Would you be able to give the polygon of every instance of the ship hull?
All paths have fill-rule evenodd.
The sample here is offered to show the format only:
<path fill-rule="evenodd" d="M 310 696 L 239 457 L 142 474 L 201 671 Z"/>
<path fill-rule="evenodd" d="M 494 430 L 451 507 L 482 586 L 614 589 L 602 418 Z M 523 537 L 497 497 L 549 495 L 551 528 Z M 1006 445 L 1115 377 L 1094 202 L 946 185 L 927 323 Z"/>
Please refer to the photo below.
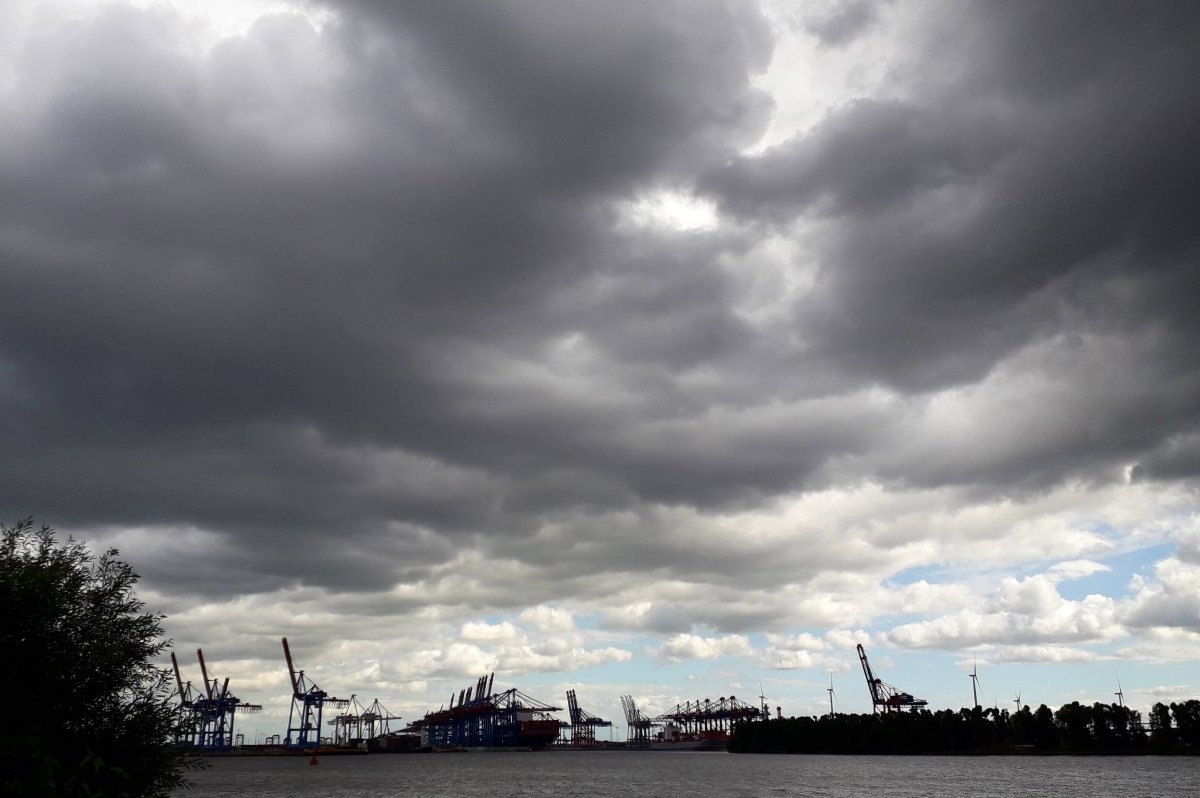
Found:
<path fill-rule="evenodd" d="M 650 749 L 658 751 L 727 751 L 728 738 L 723 737 L 717 738 L 707 737 L 700 738 L 669 740 L 656 740 L 650 742 Z"/>

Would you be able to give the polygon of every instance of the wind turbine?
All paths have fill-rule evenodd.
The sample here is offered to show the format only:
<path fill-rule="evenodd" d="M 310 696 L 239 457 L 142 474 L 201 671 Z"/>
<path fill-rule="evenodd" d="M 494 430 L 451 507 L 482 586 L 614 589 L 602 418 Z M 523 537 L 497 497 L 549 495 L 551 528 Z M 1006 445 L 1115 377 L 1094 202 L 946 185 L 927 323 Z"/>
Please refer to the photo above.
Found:
<path fill-rule="evenodd" d="M 1118 698 L 1119 706 L 1124 709 L 1123 698 L 1123 689 L 1120 682 L 1119 676 L 1117 677 L 1118 685 L 1118 690 L 1115 694 Z"/>
<path fill-rule="evenodd" d="M 763 719 L 768 720 L 770 719 L 770 714 L 768 705 L 766 699 L 761 680 L 760 681 L 760 695 L 759 695 Z"/>
<path fill-rule="evenodd" d="M 1021 694 L 1019 690 L 1016 696 L 1015 695 L 1014 701 L 1016 705 L 1016 712 L 1019 713 L 1021 709 Z"/>
<path fill-rule="evenodd" d="M 974 654 L 973 657 L 973 669 L 970 675 L 972 681 L 973 699 L 973 707 L 978 707 L 979 705 L 977 693 L 978 680 L 977 669 L 977 664 Z"/>
<path fill-rule="evenodd" d="M 831 670 L 830 675 L 830 686 L 826 689 L 829 696 L 830 708 L 830 717 L 834 717 L 834 697 L 835 693 L 833 685 L 833 674 Z"/>

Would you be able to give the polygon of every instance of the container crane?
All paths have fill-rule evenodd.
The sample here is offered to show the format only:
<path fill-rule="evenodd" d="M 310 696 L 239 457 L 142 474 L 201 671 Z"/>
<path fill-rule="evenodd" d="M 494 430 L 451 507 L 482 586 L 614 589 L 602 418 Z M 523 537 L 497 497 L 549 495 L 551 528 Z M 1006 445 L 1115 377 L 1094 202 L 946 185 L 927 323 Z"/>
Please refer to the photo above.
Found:
<path fill-rule="evenodd" d="M 571 723 L 571 745 L 577 747 L 590 747 L 595 746 L 596 729 L 600 727 L 612 727 L 612 722 L 592 715 L 579 707 L 575 690 L 570 688 L 567 692 L 568 706 Z"/>
<path fill-rule="evenodd" d="M 187 747 L 196 746 L 199 734 L 199 721 L 196 703 L 200 696 L 193 688 L 190 681 L 185 683 L 182 679 L 176 656 L 171 652 L 171 660 L 177 686 L 177 693 L 179 704 L 177 711 L 178 717 L 174 740 L 176 745 Z"/>
<path fill-rule="evenodd" d="M 873 713 L 886 712 L 915 711 L 927 705 L 927 700 L 914 698 L 911 694 L 903 692 L 877 678 L 873 673 L 863 646 L 858 643 L 857 650 L 871 696 L 873 708 Z"/>
<path fill-rule="evenodd" d="M 409 725 L 406 732 L 423 736 L 425 744 L 434 750 L 462 748 L 504 748 L 525 747 L 536 750 L 546 748 L 559 736 L 559 721 L 550 714 L 561 709 L 536 700 L 514 688 L 498 693 L 493 692 L 494 673 L 481 677 L 474 686 L 451 695 L 450 706 L 428 714 Z"/>
<path fill-rule="evenodd" d="M 334 727 L 333 740 L 334 745 L 355 746 L 363 741 L 363 716 L 366 710 L 358 701 L 356 695 L 351 694 L 349 707 L 346 712 L 338 714 L 327 722 Z"/>
<path fill-rule="evenodd" d="M 649 748 L 652 736 L 652 730 L 656 724 L 654 720 L 646 716 L 638 709 L 632 695 L 622 695 L 621 702 L 628 726 L 627 743 L 628 748 Z"/>
<path fill-rule="evenodd" d="M 229 676 L 221 682 L 216 678 L 209 679 L 205 662 L 201 648 L 196 650 L 205 686 L 205 697 L 197 701 L 199 726 L 198 747 L 207 750 L 229 750 L 233 748 L 235 714 L 240 710 L 245 714 L 255 714 L 262 711 L 262 706 L 243 702 L 229 692 Z"/>
<path fill-rule="evenodd" d="M 171 658 L 179 699 L 179 719 L 175 735 L 175 744 L 187 747 L 210 751 L 228 750 L 233 747 L 235 714 L 239 709 L 245 714 L 253 714 L 261 711 L 263 706 L 243 702 L 229 692 L 229 677 L 222 682 L 215 678 L 210 680 L 202 650 L 196 649 L 204 685 L 203 691 L 194 690 L 191 681 L 183 682 L 176 656 L 172 651 Z"/>
<path fill-rule="evenodd" d="M 293 690 L 288 730 L 284 745 L 293 748 L 317 747 L 320 743 L 320 729 L 324 707 L 327 703 L 332 708 L 343 709 L 349 706 L 351 700 L 331 697 L 314 683 L 307 679 L 303 671 L 295 669 L 286 636 L 282 642 L 289 673 L 290 682 Z"/>
<path fill-rule="evenodd" d="M 377 699 L 360 715 L 364 735 L 368 740 L 390 734 L 389 721 L 400 720 L 401 716 L 392 715 Z"/>

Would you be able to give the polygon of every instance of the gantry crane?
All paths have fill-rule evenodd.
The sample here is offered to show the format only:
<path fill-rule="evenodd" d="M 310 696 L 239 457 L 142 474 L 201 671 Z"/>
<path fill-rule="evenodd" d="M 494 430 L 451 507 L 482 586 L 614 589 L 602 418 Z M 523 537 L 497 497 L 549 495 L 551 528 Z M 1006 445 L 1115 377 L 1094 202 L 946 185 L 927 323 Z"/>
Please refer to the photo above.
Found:
<path fill-rule="evenodd" d="M 401 716 L 392 715 L 387 709 L 382 706 L 377 698 L 360 716 L 361 727 L 365 739 L 372 739 L 390 734 L 389 721 L 400 720 Z"/>
<path fill-rule="evenodd" d="M 233 747 L 235 714 L 239 709 L 244 713 L 253 714 L 262 711 L 262 705 L 243 703 L 229 692 L 229 677 L 225 678 L 222 684 L 218 679 L 209 679 L 202 651 L 197 648 L 197 655 L 201 669 L 204 687 L 203 692 L 194 690 L 190 681 L 183 683 L 177 659 L 172 651 L 171 657 L 180 702 L 178 722 L 175 737 L 176 744 L 202 750 L 215 751 L 228 750 Z"/>
<path fill-rule="evenodd" d="M 570 745 L 576 747 L 591 747 L 595 746 L 596 729 L 602 727 L 612 727 L 612 722 L 590 714 L 579 707 L 575 690 L 570 688 L 567 692 L 568 706 L 571 723 L 571 736 Z"/>
<path fill-rule="evenodd" d="M 862 645 L 858 643 L 857 650 L 872 699 L 873 713 L 886 712 L 899 712 L 906 709 L 914 711 L 927 705 L 927 701 L 923 699 L 916 699 L 911 694 L 903 692 L 874 676 L 864 649 Z"/>
<path fill-rule="evenodd" d="M 654 720 L 646 716 L 638 709 L 632 695 L 622 695 L 621 701 L 628 727 L 627 742 L 627 748 L 649 748 L 652 736 L 652 730 L 656 724 Z"/>
<path fill-rule="evenodd" d="M 198 648 L 197 653 L 205 685 L 206 698 L 202 701 L 199 746 L 207 750 L 230 750 L 233 746 L 235 713 L 240 710 L 245 714 L 255 714 L 262 711 L 261 705 L 242 702 L 229 692 L 229 676 L 218 686 L 218 679 L 209 680 L 202 650 Z"/>
<path fill-rule="evenodd" d="M 352 745 L 361 740 L 361 716 L 364 709 L 357 699 L 356 694 L 351 694 L 347 711 L 338 714 L 327 720 L 327 724 L 333 727 L 332 742 L 336 745 Z"/>
<path fill-rule="evenodd" d="M 286 636 L 282 642 L 289 673 L 290 682 L 293 689 L 288 728 L 285 745 L 289 747 L 310 748 L 320 745 L 320 729 L 324 708 L 327 704 L 332 708 L 343 709 L 349 706 L 351 700 L 331 697 L 314 683 L 306 679 L 303 671 L 297 671 L 294 666 Z"/>
<path fill-rule="evenodd" d="M 426 744 L 435 750 L 462 748 L 498 748 L 527 747 L 534 750 L 546 748 L 559 736 L 559 721 L 551 715 L 561 709 L 541 702 L 513 688 L 497 693 L 493 691 L 494 673 L 480 677 L 474 686 L 451 694 L 449 706 L 427 714 L 407 727 L 406 732 L 423 735 Z"/>
<path fill-rule="evenodd" d="M 177 694 L 179 702 L 174 740 L 176 745 L 188 747 L 196 746 L 199 734 L 199 720 L 195 703 L 199 695 L 193 688 L 190 681 L 185 683 L 182 679 L 175 652 L 171 652 L 171 660 L 177 685 Z"/>

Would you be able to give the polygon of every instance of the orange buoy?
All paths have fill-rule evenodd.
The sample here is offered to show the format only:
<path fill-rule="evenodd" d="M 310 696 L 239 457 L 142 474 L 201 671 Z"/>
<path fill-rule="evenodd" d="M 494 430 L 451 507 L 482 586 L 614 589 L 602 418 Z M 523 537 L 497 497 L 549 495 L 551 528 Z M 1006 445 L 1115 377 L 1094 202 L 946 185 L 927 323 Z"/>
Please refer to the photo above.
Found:
<path fill-rule="evenodd" d="M 316 765 L 318 764 L 318 760 L 316 755 L 315 754 L 310 758 L 309 765 Z"/>

